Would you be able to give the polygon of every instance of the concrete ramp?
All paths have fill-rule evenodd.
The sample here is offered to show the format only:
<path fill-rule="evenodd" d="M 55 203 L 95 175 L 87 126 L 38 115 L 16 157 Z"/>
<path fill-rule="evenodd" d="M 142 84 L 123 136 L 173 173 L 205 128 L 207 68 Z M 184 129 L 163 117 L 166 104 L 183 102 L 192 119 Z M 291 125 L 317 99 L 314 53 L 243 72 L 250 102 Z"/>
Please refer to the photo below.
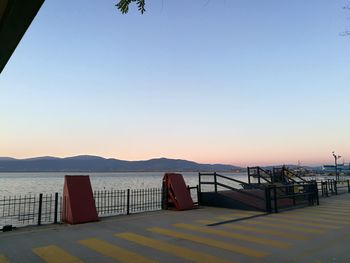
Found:
<path fill-rule="evenodd" d="M 264 190 L 258 189 L 242 189 L 238 191 L 233 191 L 229 190 L 214 192 L 205 192 L 201 193 L 201 204 L 207 206 L 212 206 L 228 208 L 248 210 L 259 211 L 266 211 L 266 203 L 265 194 Z M 277 199 L 277 206 L 281 209 L 287 208 L 293 206 L 293 199 L 289 198 L 283 199 Z M 274 204 L 272 200 L 271 207 L 274 208 Z"/>
<path fill-rule="evenodd" d="M 231 190 L 223 191 L 218 191 L 217 193 L 213 192 L 201 192 L 201 205 L 208 206 L 212 206 L 228 208 L 248 210 L 259 211 L 265 211 L 266 206 L 265 203 L 264 191 L 257 189 L 243 189 L 239 191 L 229 191 Z"/>

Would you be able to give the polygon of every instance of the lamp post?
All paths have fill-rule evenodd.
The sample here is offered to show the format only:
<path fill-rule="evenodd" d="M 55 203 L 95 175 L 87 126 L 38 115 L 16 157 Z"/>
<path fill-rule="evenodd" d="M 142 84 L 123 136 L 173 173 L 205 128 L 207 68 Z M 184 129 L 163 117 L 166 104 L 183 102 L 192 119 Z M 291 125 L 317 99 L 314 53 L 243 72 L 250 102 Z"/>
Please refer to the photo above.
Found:
<path fill-rule="evenodd" d="M 334 158 L 335 162 L 335 169 L 336 181 L 339 181 L 339 176 L 338 172 L 337 163 L 338 159 L 342 158 L 341 157 L 340 155 L 336 155 L 334 151 L 333 150 L 332 154 Z"/>

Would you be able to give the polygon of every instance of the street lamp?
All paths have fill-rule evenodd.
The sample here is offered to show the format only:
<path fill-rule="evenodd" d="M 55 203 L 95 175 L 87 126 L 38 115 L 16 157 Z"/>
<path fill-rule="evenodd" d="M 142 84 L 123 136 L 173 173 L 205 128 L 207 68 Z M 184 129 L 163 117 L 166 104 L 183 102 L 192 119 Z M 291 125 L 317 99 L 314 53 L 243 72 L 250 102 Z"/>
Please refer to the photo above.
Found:
<path fill-rule="evenodd" d="M 334 151 L 333 150 L 332 154 L 334 158 L 335 162 L 335 169 L 336 181 L 339 181 L 339 176 L 338 172 L 337 163 L 338 159 L 342 158 L 341 157 L 340 155 L 336 155 Z"/>

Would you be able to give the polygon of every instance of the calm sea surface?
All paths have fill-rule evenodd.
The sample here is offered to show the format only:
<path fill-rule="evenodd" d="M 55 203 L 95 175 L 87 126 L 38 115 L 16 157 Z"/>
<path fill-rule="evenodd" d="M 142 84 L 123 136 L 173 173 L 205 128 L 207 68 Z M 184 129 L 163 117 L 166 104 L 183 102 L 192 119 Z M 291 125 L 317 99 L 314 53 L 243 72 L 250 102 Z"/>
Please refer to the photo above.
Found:
<path fill-rule="evenodd" d="M 146 188 L 161 187 L 162 182 L 163 172 L 139 172 L 117 173 L 73 173 L 49 172 L 47 173 L 0 173 L 0 196 L 22 195 L 32 193 L 36 194 L 41 193 L 49 193 L 62 192 L 63 190 L 64 177 L 66 174 L 73 175 L 89 175 L 91 180 L 93 190 L 128 189 L 141 189 Z M 184 172 L 183 174 L 186 184 L 192 186 L 196 186 L 198 183 L 198 173 L 192 172 Z M 246 173 L 221 173 L 224 175 L 231 176 L 239 180 L 246 181 L 247 177 Z"/>

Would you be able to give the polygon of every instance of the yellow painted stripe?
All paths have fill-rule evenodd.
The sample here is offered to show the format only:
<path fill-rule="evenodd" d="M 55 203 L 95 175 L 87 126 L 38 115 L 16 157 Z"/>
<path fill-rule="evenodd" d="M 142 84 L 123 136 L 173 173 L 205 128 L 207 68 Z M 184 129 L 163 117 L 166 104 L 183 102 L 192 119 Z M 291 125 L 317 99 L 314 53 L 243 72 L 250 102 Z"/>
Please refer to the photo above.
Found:
<path fill-rule="evenodd" d="M 350 216 L 350 213 L 339 212 L 327 211 L 312 211 L 307 210 L 303 211 L 296 211 L 293 213 L 298 214 L 310 214 L 310 215 L 331 216 L 337 217 L 342 216 Z"/>
<path fill-rule="evenodd" d="M 324 229 L 339 229 L 342 227 L 337 226 L 322 224 L 308 222 L 302 221 L 304 220 L 289 219 L 274 217 L 263 217 L 265 218 L 260 218 L 260 220 L 278 222 L 285 222 L 291 224 L 305 225 L 306 226 L 319 228 Z"/>
<path fill-rule="evenodd" d="M 325 215 L 340 216 L 349 217 L 350 215 L 350 213 L 340 212 L 329 211 L 323 210 L 325 211 L 305 211 L 305 213 L 311 213 L 317 215 Z"/>
<path fill-rule="evenodd" d="M 81 240 L 80 239 L 79 244 L 83 245 L 99 253 L 114 259 L 120 262 L 125 263 L 133 262 L 144 263 L 148 263 L 157 262 L 153 260 L 152 260 L 133 252 L 115 245 L 113 245 L 104 241 L 98 239 L 92 238 L 90 239 Z"/>
<path fill-rule="evenodd" d="M 227 221 L 237 219 L 241 217 L 235 216 L 218 216 L 213 219 L 221 221 Z"/>
<path fill-rule="evenodd" d="M 229 213 L 234 215 L 236 215 L 234 214 L 243 216 L 250 215 L 248 216 L 256 215 L 265 214 L 265 212 L 253 211 L 239 211 L 241 212 L 237 212 Z"/>
<path fill-rule="evenodd" d="M 329 202 L 325 203 L 326 205 L 335 206 L 346 206 L 350 205 L 350 202 L 348 201 L 336 201 L 334 202 Z"/>
<path fill-rule="evenodd" d="M 340 209 L 326 208 L 322 208 L 320 209 L 309 209 L 310 211 L 319 212 L 337 213 L 339 213 L 350 214 L 350 210 L 344 209 Z"/>
<path fill-rule="evenodd" d="M 256 258 L 260 258 L 264 257 L 268 255 L 268 253 L 261 251 L 233 244 L 233 243 L 224 242 L 211 239 L 184 233 L 174 231 L 166 229 L 154 227 L 154 228 L 147 229 L 154 233 L 162 234 L 168 236 L 181 239 L 187 240 L 193 242 L 199 243 L 204 245 L 226 250 L 237 253 Z"/>
<path fill-rule="evenodd" d="M 226 214 L 224 215 L 219 215 L 222 216 L 226 217 L 230 216 L 234 216 L 247 217 L 257 215 L 264 214 L 264 213 L 256 211 L 238 211 L 240 212 L 235 212 Z"/>
<path fill-rule="evenodd" d="M 323 202 L 322 201 L 322 206 L 343 206 L 350 205 L 350 202 L 349 201 L 345 201 L 337 200 L 339 201 L 330 202 L 326 201 L 328 199 L 324 199 L 326 200 Z M 328 200 L 330 200 L 329 198 Z"/>
<path fill-rule="evenodd" d="M 254 243 L 261 244 L 277 248 L 288 249 L 291 245 L 288 243 L 279 241 L 271 240 L 273 239 L 262 238 L 236 233 L 205 227 L 187 224 L 174 224 L 175 227 L 184 229 L 189 230 L 196 231 L 204 233 L 209 234 L 225 237 L 241 240 L 242 240 Z"/>
<path fill-rule="evenodd" d="M 127 232 L 123 233 L 115 234 L 115 236 L 138 244 L 144 246 L 164 252 L 187 260 L 199 263 L 207 262 L 212 263 L 228 263 L 233 261 L 230 261 L 219 258 L 203 252 L 197 252 L 181 246 L 175 245 L 160 241 L 155 239 L 132 233 Z"/>
<path fill-rule="evenodd" d="M 210 224 L 219 223 L 217 221 L 209 220 L 197 220 L 196 222 L 200 223 L 198 224 L 206 225 Z"/>
<path fill-rule="evenodd" d="M 249 217 L 257 215 L 264 214 L 260 212 L 253 212 L 251 213 L 233 213 L 222 215 L 216 216 L 215 219 L 226 221 L 227 220 L 231 220 L 240 218 L 245 217 Z"/>
<path fill-rule="evenodd" d="M 304 220 L 310 222 L 320 222 L 329 223 L 346 225 L 350 225 L 350 221 L 339 220 L 335 218 L 323 218 L 318 216 L 316 217 L 311 215 L 301 214 L 281 214 L 278 216 L 286 218 L 294 218 L 300 220 Z"/>
<path fill-rule="evenodd" d="M 7 260 L 5 256 L 1 255 L 0 256 L 0 263 L 9 263 L 9 261 Z"/>
<path fill-rule="evenodd" d="M 306 236 L 299 234 L 295 234 L 287 233 L 280 231 L 269 229 L 264 228 L 264 229 L 259 228 L 235 224 L 228 224 L 223 226 L 232 229 L 241 230 L 249 232 L 257 233 L 262 234 L 266 234 L 280 237 L 289 239 L 298 240 L 308 240 L 310 239 Z"/>
<path fill-rule="evenodd" d="M 316 229 L 312 229 L 303 227 L 295 226 L 291 226 L 290 224 L 276 223 L 263 222 L 259 221 L 245 220 L 247 221 L 243 221 L 240 223 L 255 225 L 267 226 L 269 227 L 286 229 L 295 231 L 299 231 L 304 233 L 317 234 L 322 234 L 326 232 L 324 230 Z"/>
<path fill-rule="evenodd" d="M 57 246 L 53 245 L 49 245 L 51 246 L 40 247 L 32 249 L 32 251 L 46 262 L 51 263 L 81 263 L 84 261 L 82 261 L 76 257 L 68 253 L 62 249 Z"/>
<path fill-rule="evenodd" d="M 314 207 L 312 208 L 316 209 L 327 209 L 340 210 L 349 211 L 350 209 L 350 204 L 348 205 L 341 205 L 343 206 L 337 205 L 326 205 Z"/>
<path fill-rule="evenodd" d="M 270 229 L 265 229 L 267 228 L 262 229 L 257 227 L 241 225 L 242 224 L 234 224 L 230 223 L 232 224 L 225 224 L 222 226 L 232 229 L 241 230 L 255 233 L 273 235 L 271 236 L 276 236 L 289 239 L 298 240 L 302 241 L 303 240 L 308 240 L 311 239 L 307 236 L 305 236 L 300 234 L 284 233 L 286 232 Z M 198 220 L 197 222 L 200 224 L 206 225 L 211 224 L 217 223 L 218 222 L 207 220 Z"/>
<path fill-rule="evenodd" d="M 301 211 L 296 213 L 297 214 L 308 214 L 316 216 L 337 217 L 350 217 L 350 213 L 335 212 L 329 211 Z"/>
<path fill-rule="evenodd" d="M 318 209 L 317 208 L 321 210 L 321 209 L 332 210 L 342 211 L 349 212 L 350 210 L 350 205 L 339 206 L 329 205 L 330 206 L 314 207 L 314 209 Z"/>

